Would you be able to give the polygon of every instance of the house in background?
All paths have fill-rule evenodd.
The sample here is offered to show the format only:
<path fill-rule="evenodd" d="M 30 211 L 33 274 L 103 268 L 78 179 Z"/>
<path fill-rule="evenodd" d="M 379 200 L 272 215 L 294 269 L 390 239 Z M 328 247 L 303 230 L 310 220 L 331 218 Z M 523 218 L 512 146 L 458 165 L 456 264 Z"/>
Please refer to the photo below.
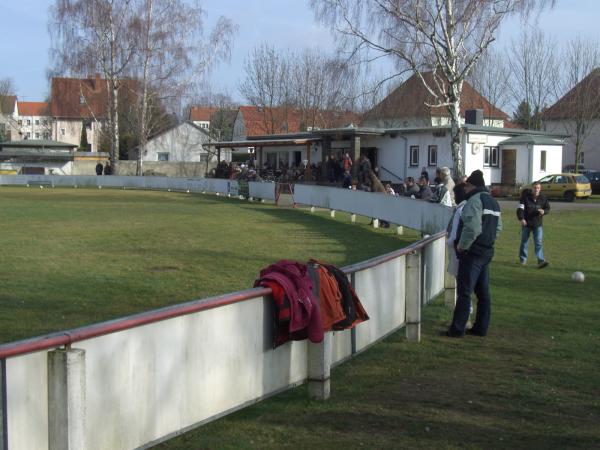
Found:
<path fill-rule="evenodd" d="M 201 128 L 208 131 L 218 140 L 232 140 L 234 125 L 238 112 L 237 108 L 235 109 L 220 107 L 194 106 L 190 108 L 189 120 Z"/>
<path fill-rule="evenodd" d="M 203 129 L 210 129 L 211 119 L 212 115 L 219 109 L 215 107 L 194 106 L 190 108 L 189 120 L 199 127 Z"/>
<path fill-rule="evenodd" d="M 18 123 L 18 116 L 17 97 L 13 95 L 4 95 L 0 97 L 0 141 L 8 141 L 20 139 Z"/>
<path fill-rule="evenodd" d="M 442 126 L 450 124 L 450 117 L 445 107 L 437 107 L 433 108 L 426 105 L 434 103 L 434 99 L 426 89 L 418 75 L 413 75 L 363 116 L 362 125 L 368 127 L 400 128 L 413 127 Z M 493 105 L 467 82 L 465 80 L 462 91 L 460 112 L 461 123 L 465 123 L 467 111 L 479 111 L 481 118 L 474 118 L 471 122 L 477 121 L 486 126 L 503 128 L 511 125 L 508 121 L 508 115 Z M 431 81 L 432 77 L 431 71 L 422 74 L 426 80 Z"/>
<path fill-rule="evenodd" d="M 24 139 L 25 140 L 7 141 L 0 143 L 0 172 L 25 175 L 69 175 L 73 174 L 74 162 L 76 158 L 76 145 L 67 143 L 48 140 Z"/>
<path fill-rule="evenodd" d="M 578 163 L 585 165 L 586 169 L 600 170 L 600 69 L 595 69 L 572 89 L 542 114 L 544 129 L 549 132 L 567 134 L 563 151 L 563 164 L 575 166 L 575 157 L 576 141 L 580 142 L 580 157 Z"/>
<path fill-rule="evenodd" d="M 185 121 L 168 129 L 148 140 L 142 159 L 145 162 L 198 162 L 207 163 L 214 165 L 218 162 L 218 157 L 217 152 L 211 144 L 211 139 L 206 129 L 194 124 L 190 121 Z M 227 161 L 231 161 L 231 151 L 224 150 L 220 156 Z"/>
<path fill-rule="evenodd" d="M 22 139 L 50 140 L 52 137 L 52 119 L 50 116 L 49 103 L 45 102 L 25 102 L 17 101 L 18 117 L 17 121 L 19 126 Z"/>

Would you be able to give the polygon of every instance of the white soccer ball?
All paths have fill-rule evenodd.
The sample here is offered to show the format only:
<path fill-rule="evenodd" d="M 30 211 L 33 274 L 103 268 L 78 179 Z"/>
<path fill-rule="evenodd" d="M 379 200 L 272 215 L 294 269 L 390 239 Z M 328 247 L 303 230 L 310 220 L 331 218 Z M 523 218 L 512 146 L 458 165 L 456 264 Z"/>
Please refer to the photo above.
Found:
<path fill-rule="evenodd" d="M 579 283 L 583 283 L 585 279 L 585 276 L 583 272 L 577 271 L 572 273 L 571 278 L 574 281 Z"/>

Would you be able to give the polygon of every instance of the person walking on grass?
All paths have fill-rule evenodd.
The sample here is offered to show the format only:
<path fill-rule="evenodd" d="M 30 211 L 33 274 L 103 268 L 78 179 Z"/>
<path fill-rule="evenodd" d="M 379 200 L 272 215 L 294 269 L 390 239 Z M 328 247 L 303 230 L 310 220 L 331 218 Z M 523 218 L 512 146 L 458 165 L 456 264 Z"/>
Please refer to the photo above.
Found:
<path fill-rule="evenodd" d="M 530 234 L 533 234 L 534 247 L 539 269 L 547 267 L 548 263 L 545 259 L 543 249 L 543 229 L 542 227 L 543 217 L 550 212 L 550 206 L 548 200 L 541 192 L 541 183 L 534 182 L 531 189 L 525 190 L 521 196 L 517 212 L 517 217 L 521 224 L 521 240 L 519 252 L 520 264 L 526 265 L 528 254 L 528 246 Z"/>
<path fill-rule="evenodd" d="M 491 298 L 489 288 L 489 266 L 494 253 L 494 246 L 497 234 L 501 229 L 501 212 L 498 203 L 486 189 L 483 174 L 480 170 L 475 170 L 467 179 L 464 189 L 466 202 L 463 208 L 459 222 L 455 242 L 455 248 L 458 259 L 457 288 L 457 300 L 451 326 L 443 335 L 455 338 L 459 338 L 467 334 L 479 336 L 487 336 L 491 313 Z M 474 292 L 477 297 L 477 307 L 475 323 L 471 329 L 466 329 L 471 307 L 471 296 Z"/>

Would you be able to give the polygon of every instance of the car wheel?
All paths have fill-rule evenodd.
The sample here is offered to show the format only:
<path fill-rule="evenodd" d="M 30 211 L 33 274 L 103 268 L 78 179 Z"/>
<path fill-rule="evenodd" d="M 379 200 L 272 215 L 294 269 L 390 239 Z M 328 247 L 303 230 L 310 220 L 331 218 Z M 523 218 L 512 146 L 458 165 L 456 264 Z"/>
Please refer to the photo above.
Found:
<path fill-rule="evenodd" d="M 573 202 L 575 199 L 575 193 L 572 191 L 568 191 L 570 192 L 566 192 L 564 195 L 565 200 L 569 202 Z"/>

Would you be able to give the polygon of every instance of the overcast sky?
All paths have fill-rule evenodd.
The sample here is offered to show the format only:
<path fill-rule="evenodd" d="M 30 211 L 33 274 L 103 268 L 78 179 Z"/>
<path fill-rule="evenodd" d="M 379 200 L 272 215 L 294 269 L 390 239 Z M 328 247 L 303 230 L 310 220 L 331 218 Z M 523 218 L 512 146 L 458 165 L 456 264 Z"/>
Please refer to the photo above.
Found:
<path fill-rule="evenodd" d="M 240 28 L 235 40 L 231 62 L 222 64 L 213 72 L 212 83 L 217 90 L 228 93 L 238 101 L 242 101 L 238 91 L 238 85 L 243 76 L 243 61 L 253 48 L 265 42 L 282 49 L 292 48 L 317 47 L 332 50 L 336 47 L 329 31 L 315 22 L 307 0 L 204 0 L 202 3 L 207 13 L 209 23 L 221 14 L 229 17 Z M 47 97 L 49 88 L 46 76 L 49 42 L 47 27 L 48 7 L 55 2 L 51 0 L 0 0 L 0 28 L 4 37 L 0 40 L 0 78 L 10 77 L 13 81 L 20 101 L 42 101 Z M 559 41 L 581 35 L 600 41 L 600 0 L 558 0 L 556 8 L 541 15 L 540 26 Z M 498 46 L 508 45 L 511 39 L 518 36 L 521 25 L 518 20 L 511 20 L 504 25 L 498 40 Z"/>

